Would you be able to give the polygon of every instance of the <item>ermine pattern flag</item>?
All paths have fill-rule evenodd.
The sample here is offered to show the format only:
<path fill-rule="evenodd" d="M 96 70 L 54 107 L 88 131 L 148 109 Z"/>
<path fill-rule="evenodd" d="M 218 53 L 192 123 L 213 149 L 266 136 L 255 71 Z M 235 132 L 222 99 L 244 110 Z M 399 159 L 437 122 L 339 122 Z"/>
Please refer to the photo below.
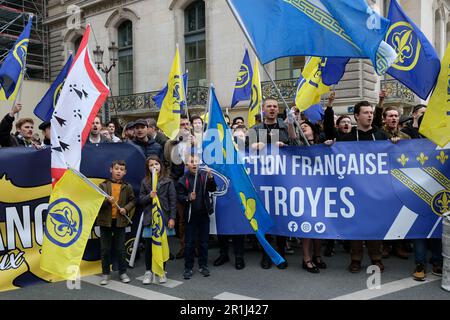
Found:
<path fill-rule="evenodd" d="M 79 170 L 81 159 L 81 151 L 87 139 L 94 119 L 106 98 L 110 90 L 104 83 L 93 64 L 90 57 L 88 43 L 90 32 L 90 26 L 88 25 L 73 65 L 71 70 L 70 70 L 56 106 L 51 122 L 52 160 L 52 176 L 54 183 L 64 174 L 65 170 L 69 167 Z"/>

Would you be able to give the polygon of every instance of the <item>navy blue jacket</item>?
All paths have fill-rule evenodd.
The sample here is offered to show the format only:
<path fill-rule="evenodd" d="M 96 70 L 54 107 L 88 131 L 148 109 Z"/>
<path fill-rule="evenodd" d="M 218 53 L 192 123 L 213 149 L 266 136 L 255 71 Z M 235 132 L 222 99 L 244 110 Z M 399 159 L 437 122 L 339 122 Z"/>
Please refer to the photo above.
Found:
<path fill-rule="evenodd" d="M 155 155 L 159 157 L 162 161 L 164 160 L 163 155 L 163 147 L 152 138 L 149 138 L 147 142 L 142 141 L 142 140 L 135 139 L 131 142 L 141 148 L 145 156 L 145 158 L 147 158 L 151 155 Z"/>

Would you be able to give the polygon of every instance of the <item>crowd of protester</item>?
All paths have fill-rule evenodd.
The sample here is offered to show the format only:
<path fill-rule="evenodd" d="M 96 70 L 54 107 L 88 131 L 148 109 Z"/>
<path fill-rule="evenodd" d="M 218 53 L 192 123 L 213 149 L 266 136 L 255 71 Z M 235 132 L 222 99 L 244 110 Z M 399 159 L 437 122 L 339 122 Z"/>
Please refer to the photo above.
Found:
<path fill-rule="evenodd" d="M 99 116 L 95 118 L 86 143 L 116 143 L 121 142 L 133 144 L 142 151 L 146 159 L 146 175 L 142 180 L 140 194 L 135 198 L 130 193 L 130 186 L 123 182 L 126 163 L 115 161 L 111 167 L 111 177 L 102 187 L 112 196 L 105 201 L 97 222 L 101 225 L 103 275 L 102 284 L 107 284 L 109 279 L 109 254 L 107 249 L 111 244 L 111 227 L 123 241 L 123 234 L 117 231 L 123 229 L 128 223 L 119 217 L 133 207 L 130 203 L 143 206 L 146 272 L 142 283 L 148 284 L 157 280 L 151 269 L 151 200 L 158 194 L 168 229 L 174 228 L 179 241 L 179 251 L 172 257 L 178 259 L 185 258 L 184 280 L 193 277 L 194 257 L 198 256 L 200 275 L 209 276 L 208 261 L 209 221 L 211 206 L 209 191 L 214 191 L 216 187 L 213 175 L 207 170 L 199 172 L 200 158 L 192 152 L 192 148 L 200 146 L 205 125 L 200 115 L 192 115 L 190 119 L 183 115 L 180 122 L 180 129 L 177 137 L 171 141 L 158 129 L 155 119 L 140 119 L 127 123 L 122 131 L 114 121 L 103 125 Z M 251 128 L 246 127 L 244 118 L 236 116 L 231 123 L 229 116 L 225 117 L 239 148 L 259 150 L 270 144 L 275 144 L 279 147 L 324 144 L 331 146 L 337 141 L 362 141 L 389 140 L 394 144 L 403 139 L 422 139 L 419 128 L 426 106 L 418 105 L 413 108 L 410 116 L 403 115 L 400 109 L 391 106 L 384 108 L 385 92 L 379 94 L 379 102 L 375 107 L 365 100 L 354 105 L 354 115 L 336 115 L 333 108 L 335 94 L 331 93 L 324 108 L 324 119 L 314 124 L 294 106 L 281 117 L 278 101 L 273 98 L 264 99 L 262 108 L 263 120 L 259 114 L 255 119 L 256 125 Z M 369 240 L 356 240 L 344 241 L 291 238 L 267 235 L 269 241 L 275 240 L 276 250 L 286 261 L 276 267 L 283 270 L 289 266 L 285 255 L 293 254 L 293 246 L 301 246 L 303 253 L 302 268 L 308 272 L 317 273 L 328 267 L 322 256 L 329 257 L 335 255 L 335 246 L 342 244 L 350 256 L 348 270 L 353 273 L 361 272 L 364 242 L 372 264 L 384 271 L 383 260 L 392 255 L 405 260 L 413 254 L 415 265 L 412 278 L 419 281 L 425 280 L 427 272 L 427 248 L 432 251 L 431 268 L 433 274 L 442 276 L 442 245 L 440 239 L 397 240 L 393 241 Z M 29 118 L 14 119 L 21 110 L 23 105 L 17 103 L 0 122 L 0 147 L 32 147 L 39 149 L 51 147 L 50 138 L 50 122 L 45 122 L 39 125 L 43 138 L 34 132 L 34 121 Z M 245 269 L 244 250 L 246 243 L 257 244 L 255 237 L 242 235 L 218 235 L 220 253 L 213 263 L 216 268 L 230 261 L 228 244 L 232 241 L 236 270 Z M 261 267 L 267 269 L 272 268 L 272 262 L 266 253 L 262 250 Z M 152 189 L 151 182 L 152 172 L 157 172 L 160 178 L 156 193 Z M 130 280 L 126 275 L 123 261 L 120 265 L 121 280 L 126 283 Z M 120 256 L 124 257 L 124 246 L 117 244 Z M 256 134 L 257 140 L 249 143 L 249 134 Z M 122 210 L 114 209 L 120 197 Z M 120 196 L 121 192 L 127 192 L 126 201 Z M 161 275 L 158 281 L 162 283 L 168 280 Z M 127 187 L 123 190 L 115 184 L 123 184 Z"/>

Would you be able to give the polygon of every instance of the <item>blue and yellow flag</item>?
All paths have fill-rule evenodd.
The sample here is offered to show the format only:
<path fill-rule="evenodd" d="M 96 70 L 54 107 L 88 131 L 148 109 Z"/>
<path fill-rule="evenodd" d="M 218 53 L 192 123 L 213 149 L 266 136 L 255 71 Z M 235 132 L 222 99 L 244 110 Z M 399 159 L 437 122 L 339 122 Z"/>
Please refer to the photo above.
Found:
<path fill-rule="evenodd" d="M 295 100 L 295 104 L 298 109 L 302 112 L 306 110 L 311 106 L 319 103 L 320 101 L 321 95 L 329 91 L 331 89 L 322 83 L 322 70 L 327 62 L 327 58 L 312 57 L 307 64 L 299 79 L 299 83 Z"/>
<path fill-rule="evenodd" d="M 164 218 L 160 203 L 157 195 L 152 201 L 152 272 L 160 277 L 164 276 L 164 264 L 169 258 L 169 249 L 165 224 Z M 152 178 L 152 190 L 156 192 L 158 180 L 157 173 L 153 171 Z"/>
<path fill-rule="evenodd" d="M 278 58 L 290 56 L 346 57 L 351 58 L 370 58 L 378 74 L 383 74 L 395 60 L 396 56 L 395 51 L 383 40 L 389 24 L 388 20 L 380 16 L 369 7 L 365 0 L 227 0 L 232 11 L 253 46 L 256 50 L 262 64 L 266 64 Z"/>
<path fill-rule="evenodd" d="M 447 48 L 441 64 L 441 70 L 438 78 L 437 85 L 430 99 L 429 103 L 419 130 L 420 133 L 441 147 L 443 147 L 450 142 L 450 43 Z"/>
<path fill-rule="evenodd" d="M 264 236 L 267 231 L 273 226 L 273 222 L 261 201 L 253 184 L 245 169 L 242 159 L 235 146 L 233 138 L 225 120 L 213 87 L 211 87 L 209 94 L 210 103 L 209 108 L 209 116 L 208 129 L 205 134 L 203 142 L 203 160 L 205 164 L 228 178 L 240 202 L 242 210 L 246 217 L 260 243 L 275 264 L 279 264 L 285 261 L 267 241 Z M 219 154 L 207 154 L 212 148 Z M 211 143 L 214 148 L 209 147 Z"/>
<path fill-rule="evenodd" d="M 166 136 L 173 140 L 175 139 L 179 131 L 181 110 L 186 104 L 185 92 L 182 78 L 182 74 L 180 64 L 179 51 L 177 45 L 175 56 L 169 76 L 168 83 L 168 93 L 165 97 L 162 104 L 157 123 L 158 128 L 162 130 Z"/>
<path fill-rule="evenodd" d="M 253 75 L 251 83 L 251 99 L 249 108 L 248 119 L 248 126 L 249 128 L 253 127 L 256 123 L 255 118 L 256 115 L 261 113 L 262 97 L 262 93 L 260 77 L 259 68 L 259 62 L 257 58 L 256 59 L 253 70 Z"/>
<path fill-rule="evenodd" d="M 156 105 L 159 110 L 161 109 L 163 102 L 166 97 L 168 90 L 168 86 L 166 83 L 166 86 L 162 89 L 155 95 L 152 98 Z M 188 76 L 188 72 L 187 71 L 184 75 L 183 73 L 183 81 L 185 93 L 187 95 Z M 185 113 L 184 108 L 186 106 L 182 105 L 181 108 L 181 112 L 182 114 Z"/>
<path fill-rule="evenodd" d="M 344 75 L 346 66 L 350 59 L 348 58 L 327 58 L 325 66 L 322 69 L 322 80 L 323 84 L 329 86 L 337 84 L 341 79 Z"/>
<path fill-rule="evenodd" d="M 26 26 L 13 47 L 8 54 L 0 68 L 0 100 L 14 99 L 17 94 L 19 88 L 20 88 L 23 76 L 23 72 L 25 68 L 27 53 L 33 17 L 31 14 Z"/>
<path fill-rule="evenodd" d="M 49 89 L 35 108 L 34 110 L 34 114 L 43 121 L 50 121 L 52 117 L 54 110 L 62 88 L 65 80 L 72 65 L 73 60 L 73 56 L 70 55 L 65 65 Z"/>
<path fill-rule="evenodd" d="M 388 18 L 391 23 L 390 27 L 386 35 L 386 42 L 392 46 L 398 54 L 398 58 L 387 72 L 389 74 L 401 82 L 410 89 L 422 99 L 426 100 L 436 83 L 439 74 L 440 66 L 439 58 L 432 44 L 428 41 L 426 37 L 414 23 L 403 11 L 396 0 L 391 0 L 389 10 Z"/>
<path fill-rule="evenodd" d="M 239 101 L 243 101 L 251 99 L 252 89 L 252 84 L 253 72 L 249 57 L 248 51 L 246 48 L 244 56 L 243 61 L 240 67 L 235 85 L 231 106 L 233 109 Z"/>
<path fill-rule="evenodd" d="M 65 279 L 75 279 L 77 276 L 82 257 L 93 226 L 101 206 L 105 198 L 69 168 L 63 176 L 56 184 L 50 196 L 47 218 L 44 227 L 44 235 L 40 265 L 41 269 Z"/>

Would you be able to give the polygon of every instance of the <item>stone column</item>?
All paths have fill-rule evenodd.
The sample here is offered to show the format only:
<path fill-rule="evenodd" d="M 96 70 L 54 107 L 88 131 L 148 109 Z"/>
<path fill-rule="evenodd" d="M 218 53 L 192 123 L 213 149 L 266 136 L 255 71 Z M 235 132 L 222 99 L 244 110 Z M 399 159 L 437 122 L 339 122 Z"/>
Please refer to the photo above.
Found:
<path fill-rule="evenodd" d="M 441 20 L 440 21 L 440 33 L 441 31 L 440 38 L 440 50 L 439 55 L 440 53 L 440 58 L 443 58 L 447 45 L 446 40 L 446 19 L 445 10 L 446 9 L 442 8 L 438 11 L 440 11 Z"/>

